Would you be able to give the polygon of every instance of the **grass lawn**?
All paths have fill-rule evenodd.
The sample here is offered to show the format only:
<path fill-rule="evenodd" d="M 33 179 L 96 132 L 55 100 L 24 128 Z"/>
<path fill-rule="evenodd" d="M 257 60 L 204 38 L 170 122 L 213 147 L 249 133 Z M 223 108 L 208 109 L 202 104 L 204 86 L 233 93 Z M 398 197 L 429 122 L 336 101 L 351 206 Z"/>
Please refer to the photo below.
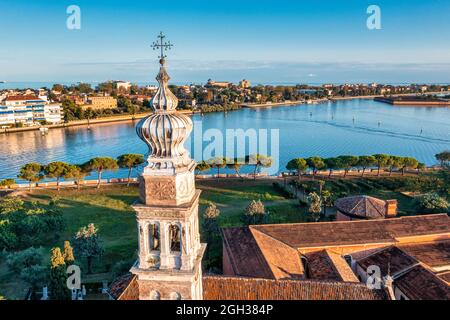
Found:
<path fill-rule="evenodd" d="M 63 240 L 70 240 L 79 228 L 93 222 L 99 230 L 99 234 L 104 248 L 104 255 L 94 261 L 94 273 L 103 278 L 99 280 L 113 278 L 112 269 L 117 262 L 122 262 L 129 267 L 137 257 L 137 230 L 135 214 L 130 205 L 138 199 L 138 190 L 137 186 L 113 185 L 115 186 L 104 186 L 98 190 L 94 188 L 84 188 L 79 191 L 71 189 L 59 190 L 35 190 L 30 194 L 25 196 L 25 201 L 38 201 L 47 205 L 52 198 L 58 197 L 66 224 L 66 229 L 59 239 L 50 241 L 43 249 L 48 255 L 51 248 L 55 246 L 63 247 Z M 209 202 L 215 203 L 221 212 L 218 222 L 221 227 L 242 226 L 241 216 L 250 201 L 261 199 L 269 213 L 269 223 L 279 223 L 302 222 L 310 221 L 309 216 L 304 207 L 300 206 L 298 200 L 286 198 L 272 186 L 273 181 L 255 180 L 235 180 L 202 180 L 197 182 L 197 187 L 203 191 L 200 202 L 200 222 L 203 218 L 203 213 Z M 361 194 L 365 194 L 384 199 L 398 199 L 400 214 L 414 214 L 414 201 L 398 192 L 395 186 L 396 181 L 384 182 L 375 178 L 360 179 L 332 180 L 326 182 L 325 187 L 335 195 L 346 196 Z M 4 295 L 8 298 L 23 298 L 27 288 L 26 284 L 8 270 L 4 257 L 0 257 L 0 295 Z M 208 243 L 209 253 L 204 261 L 206 269 L 220 271 L 221 267 L 222 248 L 220 234 L 213 235 L 213 241 Z M 318 181 L 304 181 L 312 189 L 318 188 Z M 81 261 L 81 266 L 85 270 L 85 261 Z"/>

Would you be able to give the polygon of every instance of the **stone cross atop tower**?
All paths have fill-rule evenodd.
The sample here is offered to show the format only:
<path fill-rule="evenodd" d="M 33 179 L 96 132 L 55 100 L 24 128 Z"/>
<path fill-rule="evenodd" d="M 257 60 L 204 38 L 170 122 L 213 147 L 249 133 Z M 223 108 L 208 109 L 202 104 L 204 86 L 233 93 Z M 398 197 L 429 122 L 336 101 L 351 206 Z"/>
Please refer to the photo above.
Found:
<path fill-rule="evenodd" d="M 139 258 L 131 272 L 137 275 L 140 299 L 202 299 L 201 274 L 201 260 L 206 246 L 200 244 L 198 214 L 198 204 L 200 191 L 195 189 L 195 180 L 194 171 L 196 164 L 190 157 L 188 151 L 183 147 L 194 125 L 189 117 L 176 111 L 178 100 L 168 87 L 169 76 L 166 70 L 164 50 L 171 47 L 170 43 L 164 42 L 165 36 L 161 33 L 158 37 L 160 41 L 152 46 L 161 49 L 159 73 L 156 78 L 160 86 L 151 101 L 154 113 L 140 121 L 136 129 L 138 135 L 149 147 L 146 163 L 139 177 L 140 199 L 133 207 L 137 214 L 139 237 Z"/>

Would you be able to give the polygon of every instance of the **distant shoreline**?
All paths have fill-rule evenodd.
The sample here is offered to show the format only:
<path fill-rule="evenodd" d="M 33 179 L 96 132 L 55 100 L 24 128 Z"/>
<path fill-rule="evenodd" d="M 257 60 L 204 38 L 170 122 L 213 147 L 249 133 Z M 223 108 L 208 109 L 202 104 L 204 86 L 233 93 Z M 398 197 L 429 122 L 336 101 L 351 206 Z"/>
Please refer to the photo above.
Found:
<path fill-rule="evenodd" d="M 249 103 L 241 104 L 241 107 L 244 108 L 267 108 L 277 106 L 287 106 L 292 105 L 305 104 L 305 102 L 303 101 L 286 101 L 284 102 L 279 102 L 275 103 L 273 102 L 261 104 L 253 103 Z"/>
<path fill-rule="evenodd" d="M 93 119 L 88 122 L 88 120 L 79 120 L 73 121 L 66 123 L 56 124 L 54 125 L 36 126 L 17 128 L 1 129 L 0 133 L 4 134 L 21 132 L 32 131 L 37 131 L 41 128 L 55 129 L 72 127 L 79 126 L 95 125 L 97 124 L 126 122 L 141 119 L 149 115 L 150 113 L 146 114 L 138 114 L 134 116 L 129 115 L 125 116 L 105 117 L 106 118 Z"/>
<path fill-rule="evenodd" d="M 377 97 L 373 100 L 393 105 L 419 106 L 440 106 L 444 107 L 446 106 L 450 106 L 450 101 L 442 99 L 440 100 L 434 99 L 425 99 L 421 100 L 417 99 L 401 99 L 393 97 Z"/>
<path fill-rule="evenodd" d="M 128 122 L 141 119 L 151 114 L 151 112 L 144 113 L 133 115 L 123 115 L 115 116 L 93 119 L 88 122 L 88 120 L 77 120 L 59 124 L 51 125 L 26 127 L 16 128 L 0 129 L 0 134 L 14 133 L 32 131 L 37 131 L 41 128 L 55 129 L 89 125 L 106 124 Z M 273 103 L 256 104 L 252 103 L 241 104 L 241 108 L 252 108 L 250 109 L 290 106 L 302 104 L 307 104 L 307 102 L 300 100 L 298 101 L 288 101 Z M 382 99 L 387 97 L 378 95 L 379 96 L 356 96 L 336 97 L 312 100 L 313 103 L 330 102 L 345 100 L 362 99 L 369 99 L 373 100 L 377 98 Z M 200 113 L 187 110 L 181 110 L 177 112 L 185 114 L 191 114 Z M 394 96 L 410 96 L 417 95 L 417 93 L 411 94 L 397 94 Z M 449 92 L 430 92 L 426 94 L 448 94 Z"/>
<path fill-rule="evenodd" d="M 33 131 L 37 131 L 41 128 L 55 129 L 72 127 L 81 126 L 91 126 L 99 124 L 105 124 L 118 123 L 129 122 L 142 119 L 152 114 L 151 111 L 147 113 L 137 114 L 133 116 L 131 115 L 125 115 L 108 117 L 100 118 L 89 120 L 77 120 L 66 123 L 57 124 L 53 125 L 37 126 L 4 129 L 0 129 L 0 134 L 16 133 L 21 132 Z M 187 110 L 181 110 L 180 113 L 187 114 L 194 114 L 194 112 Z"/>

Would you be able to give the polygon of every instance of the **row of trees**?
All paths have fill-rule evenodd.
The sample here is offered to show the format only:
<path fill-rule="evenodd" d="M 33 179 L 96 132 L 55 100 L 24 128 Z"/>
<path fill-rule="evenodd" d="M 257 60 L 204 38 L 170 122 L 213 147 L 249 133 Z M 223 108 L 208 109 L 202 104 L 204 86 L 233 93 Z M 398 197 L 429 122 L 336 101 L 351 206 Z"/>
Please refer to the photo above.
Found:
<path fill-rule="evenodd" d="M 116 159 L 109 157 L 96 157 L 81 165 L 74 165 L 59 161 L 50 163 L 44 166 L 38 163 L 30 163 L 23 166 L 20 170 L 18 178 L 28 181 L 31 189 L 33 184 L 47 178 L 56 179 L 58 191 L 61 179 L 74 180 L 79 187 L 82 180 L 93 171 L 97 172 L 98 182 L 97 187 L 100 188 L 101 177 L 104 171 L 116 170 L 120 167 L 128 169 L 128 183 L 129 185 L 132 169 L 145 162 L 142 154 L 123 154 Z M 425 164 L 412 157 L 403 157 L 384 154 L 374 154 L 376 155 L 362 156 L 344 155 L 339 157 L 323 158 L 317 156 L 306 158 L 295 158 L 289 161 L 286 166 L 287 170 L 297 172 L 299 179 L 304 172 L 309 169 L 313 171 L 314 177 L 319 170 L 329 169 L 329 177 L 336 170 L 344 170 L 344 178 L 353 167 L 362 169 L 361 177 L 368 169 L 377 168 L 379 176 L 382 169 L 389 169 L 389 176 L 394 169 L 401 170 L 403 176 L 406 169 L 415 169 L 420 170 L 426 168 Z M 271 157 L 261 154 L 249 155 L 242 159 L 229 159 L 225 157 L 217 157 L 201 162 L 197 165 L 197 172 L 204 172 L 213 169 L 217 170 L 218 178 L 223 167 L 234 171 L 241 178 L 241 169 L 245 166 L 252 166 L 254 178 L 261 167 L 272 167 L 273 161 Z M 435 156 L 442 166 L 448 166 L 450 162 L 450 151 L 444 151 Z M 14 179 L 7 179 L 0 182 L 1 187 L 14 184 Z"/>
<path fill-rule="evenodd" d="M 97 173 L 98 182 L 96 187 L 100 189 L 100 185 L 102 174 L 106 171 L 116 171 L 119 167 L 128 169 L 128 183 L 129 185 L 132 169 L 145 162 L 142 154 L 123 154 L 116 159 L 109 157 L 97 157 L 90 160 L 83 164 L 75 165 L 59 161 L 50 163 L 46 165 L 42 165 L 38 163 L 28 163 L 21 168 L 19 173 L 18 178 L 28 181 L 30 190 L 31 191 L 33 184 L 43 180 L 45 178 L 56 179 L 57 187 L 58 191 L 60 188 L 60 183 L 61 179 L 68 180 L 74 180 L 79 188 L 81 181 L 93 171 Z"/>
<path fill-rule="evenodd" d="M 422 169 L 426 167 L 426 165 L 411 157 L 403 157 L 384 154 L 374 154 L 376 155 L 363 156 L 343 155 L 343 156 L 328 158 L 314 157 L 306 158 L 296 158 L 289 161 L 286 167 L 287 170 L 292 171 L 296 171 L 300 179 L 301 175 L 308 169 L 313 170 L 313 176 L 315 176 L 319 170 L 329 169 L 329 176 L 331 176 L 334 170 L 344 170 L 344 177 L 346 177 L 349 171 L 354 168 L 362 169 L 361 177 L 365 175 L 366 169 L 377 168 L 379 177 L 381 169 L 389 169 L 389 176 L 394 169 L 401 170 L 403 176 L 406 169 Z"/>
<path fill-rule="evenodd" d="M 255 180 L 258 169 L 271 167 L 273 163 L 273 159 L 268 156 L 260 154 L 255 154 L 253 155 L 247 155 L 244 159 L 237 158 L 231 159 L 224 157 L 217 157 L 210 159 L 206 161 L 202 161 L 197 165 L 196 170 L 199 172 L 204 172 L 213 169 L 217 170 L 217 176 L 219 177 L 221 169 L 226 168 L 230 169 L 235 171 L 238 176 L 241 177 L 241 173 L 242 167 L 247 166 L 253 167 L 253 175 Z"/>

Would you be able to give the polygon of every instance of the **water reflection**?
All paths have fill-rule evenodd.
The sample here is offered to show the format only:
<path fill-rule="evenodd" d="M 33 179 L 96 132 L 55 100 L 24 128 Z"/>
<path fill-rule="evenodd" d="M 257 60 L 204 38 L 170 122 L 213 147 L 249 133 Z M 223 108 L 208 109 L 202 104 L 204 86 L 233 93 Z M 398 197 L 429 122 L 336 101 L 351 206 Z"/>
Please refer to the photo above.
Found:
<path fill-rule="evenodd" d="M 347 154 L 364 154 L 387 153 L 414 157 L 430 165 L 435 163 L 434 154 L 450 148 L 450 108 L 398 107 L 384 104 L 370 100 L 352 100 L 315 105 L 303 105 L 291 107 L 279 107 L 255 110 L 245 109 L 224 114 L 220 113 L 193 116 L 193 120 L 202 122 L 203 132 L 213 127 L 225 133 L 225 129 L 252 128 L 257 129 L 280 129 L 280 169 L 283 169 L 288 160 L 294 157 L 319 155 L 325 157 Z M 43 136 L 38 132 L 29 132 L 0 134 L 0 178 L 15 177 L 19 169 L 23 164 L 34 161 L 44 163 L 59 160 L 74 163 L 81 163 L 97 156 L 108 156 L 115 157 L 124 153 L 146 153 L 146 145 L 136 136 L 134 128 L 135 123 L 126 123 L 93 125 L 89 131 L 86 126 L 50 130 L 47 136 Z M 194 145 L 192 140 L 189 146 L 193 151 Z M 122 176 L 126 175 L 125 171 L 118 174 Z"/>

